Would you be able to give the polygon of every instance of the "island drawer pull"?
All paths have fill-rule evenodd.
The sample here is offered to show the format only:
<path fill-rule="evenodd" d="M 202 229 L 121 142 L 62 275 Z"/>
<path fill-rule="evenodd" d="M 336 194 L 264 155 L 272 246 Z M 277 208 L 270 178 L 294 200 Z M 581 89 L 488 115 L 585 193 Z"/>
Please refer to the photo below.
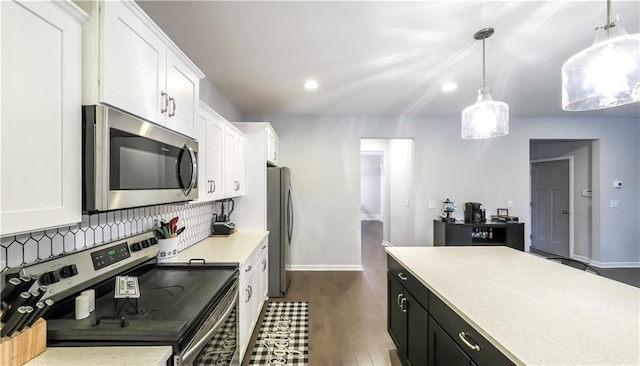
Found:
<path fill-rule="evenodd" d="M 404 281 L 407 281 L 408 278 L 406 276 L 405 277 L 403 273 L 399 273 L 397 274 L 400 279 Z"/>
<path fill-rule="evenodd" d="M 401 307 L 403 313 L 406 313 L 407 311 L 408 310 L 404 308 L 404 303 L 406 302 L 407 298 L 403 297 L 400 303 L 400 307 Z"/>
<path fill-rule="evenodd" d="M 466 339 L 466 335 L 465 332 L 460 332 L 459 334 L 459 338 L 470 348 L 473 350 L 478 351 L 480 351 L 480 346 L 478 345 L 473 345 Z"/>
<path fill-rule="evenodd" d="M 400 307 L 400 298 L 404 295 L 401 293 L 399 293 L 397 297 L 397 306 Z"/>

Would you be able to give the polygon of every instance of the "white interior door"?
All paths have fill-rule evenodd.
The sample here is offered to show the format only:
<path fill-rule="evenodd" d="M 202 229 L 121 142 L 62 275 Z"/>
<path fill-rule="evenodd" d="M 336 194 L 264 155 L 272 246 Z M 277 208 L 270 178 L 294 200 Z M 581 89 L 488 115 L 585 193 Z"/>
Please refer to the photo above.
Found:
<path fill-rule="evenodd" d="M 532 228 L 531 246 L 536 249 L 555 254 L 570 257 L 570 217 L 571 213 L 570 200 L 570 161 L 566 159 L 552 161 L 537 162 L 531 163 L 531 206 Z"/>

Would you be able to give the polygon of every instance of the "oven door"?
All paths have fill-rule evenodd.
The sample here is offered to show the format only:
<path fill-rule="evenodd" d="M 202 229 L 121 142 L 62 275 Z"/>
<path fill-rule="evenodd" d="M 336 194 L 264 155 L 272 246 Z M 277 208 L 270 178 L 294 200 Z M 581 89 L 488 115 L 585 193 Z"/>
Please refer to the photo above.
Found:
<path fill-rule="evenodd" d="M 240 362 L 238 354 L 238 329 L 237 325 L 238 307 L 238 279 L 232 286 L 207 320 L 200 328 L 194 337 L 188 344 L 180 354 L 174 356 L 174 365 L 178 366 L 205 365 L 239 365 Z"/>
<path fill-rule="evenodd" d="M 84 106 L 83 111 L 83 149 L 84 183 L 87 197 L 85 211 L 104 211 L 192 200 L 197 198 L 197 163 L 198 145 L 197 141 L 164 128 L 109 108 L 100 106 Z"/>

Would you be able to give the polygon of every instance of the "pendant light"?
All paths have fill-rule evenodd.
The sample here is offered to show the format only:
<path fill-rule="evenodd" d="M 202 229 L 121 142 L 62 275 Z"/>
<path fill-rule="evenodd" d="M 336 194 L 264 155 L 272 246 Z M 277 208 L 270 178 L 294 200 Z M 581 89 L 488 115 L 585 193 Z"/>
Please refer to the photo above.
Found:
<path fill-rule="evenodd" d="M 490 94 L 491 89 L 486 86 L 485 63 L 485 39 L 491 36 L 494 32 L 494 28 L 485 28 L 475 33 L 474 39 L 483 41 L 483 69 L 482 88 L 478 90 L 478 96 L 475 104 L 464 109 L 462 113 L 462 139 L 480 139 L 498 137 L 508 134 L 509 130 L 509 109 L 506 103 L 493 100 Z"/>
<path fill-rule="evenodd" d="M 569 111 L 587 111 L 615 107 L 640 101 L 640 34 L 629 35 L 617 19 L 612 22 L 611 15 L 611 0 L 607 0 L 607 23 L 596 28 L 595 40 L 590 47 L 579 52 L 566 61 L 562 68 L 562 109 Z"/>

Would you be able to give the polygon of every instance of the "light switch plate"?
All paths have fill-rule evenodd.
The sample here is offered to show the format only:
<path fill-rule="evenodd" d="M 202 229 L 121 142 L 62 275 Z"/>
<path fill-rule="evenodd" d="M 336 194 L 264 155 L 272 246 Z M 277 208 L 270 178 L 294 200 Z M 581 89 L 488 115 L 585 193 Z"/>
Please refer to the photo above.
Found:
<path fill-rule="evenodd" d="M 611 200 L 610 203 L 610 207 L 613 208 L 617 208 L 619 207 L 619 203 L 618 200 Z"/>

